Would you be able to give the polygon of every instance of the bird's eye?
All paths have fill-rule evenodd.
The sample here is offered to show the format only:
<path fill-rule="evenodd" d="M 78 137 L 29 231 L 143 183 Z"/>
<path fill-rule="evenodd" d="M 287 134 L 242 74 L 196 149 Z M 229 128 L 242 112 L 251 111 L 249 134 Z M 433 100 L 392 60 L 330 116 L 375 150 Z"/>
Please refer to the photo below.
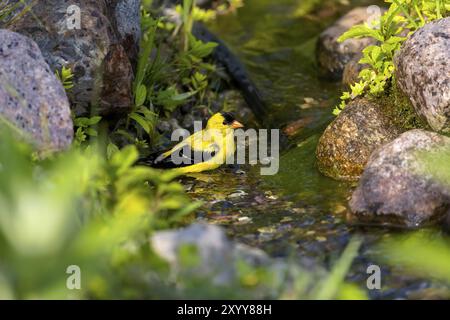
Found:
<path fill-rule="evenodd" d="M 223 125 L 226 125 L 227 123 L 227 121 L 225 119 L 223 122 Z"/>

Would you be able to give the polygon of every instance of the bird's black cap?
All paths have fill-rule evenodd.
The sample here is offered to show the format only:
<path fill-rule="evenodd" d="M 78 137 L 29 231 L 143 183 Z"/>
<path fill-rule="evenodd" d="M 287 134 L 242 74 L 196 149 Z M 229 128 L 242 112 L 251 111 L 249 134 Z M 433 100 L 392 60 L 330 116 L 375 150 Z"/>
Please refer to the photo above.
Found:
<path fill-rule="evenodd" d="M 235 117 L 232 113 L 226 112 L 221 112 L 221 114 L 224 118 L 225 119 L 223 124 L 225 125 L 229 125 L 235 121 Z"/>

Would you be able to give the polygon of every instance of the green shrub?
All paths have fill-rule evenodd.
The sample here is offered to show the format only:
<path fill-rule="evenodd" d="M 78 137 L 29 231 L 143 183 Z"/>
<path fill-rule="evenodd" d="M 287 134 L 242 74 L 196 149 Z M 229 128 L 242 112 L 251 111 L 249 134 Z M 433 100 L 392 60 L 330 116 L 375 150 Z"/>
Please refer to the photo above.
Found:
<path fill-rule="evenodd" d="M 336 115 L 346 106 L 347 101 L 362 95 L 368 94 L 372 96 L 378 96 L 384 93 L 386 88 L 391 86 L 394 74 L 394 65 L 393 61 L 394 55 L 400 48 L 402 43 L 413 33 L 418 29 L 431 21 L 442 18 L 450 13 L 450 5 L 447 1 L 435 0 L 385 0 L 391 4 L 389 8 L 381 17 L 379 22 L 375 25 L 362 24 L 354 26 L 340 37 L 338 41 L 342 42 L 351 38 L 371 37 L 378 41 L 378 45 L 373 45 L 366 47 L 363 51 L 363 58 L 358 62 L 369 66 L 362 70 L 359 75 L 360 81 L 352 85 L 350 92 L 344 92 L 341 98 L 341 104 L 335 108 L 333 113 Z"/>

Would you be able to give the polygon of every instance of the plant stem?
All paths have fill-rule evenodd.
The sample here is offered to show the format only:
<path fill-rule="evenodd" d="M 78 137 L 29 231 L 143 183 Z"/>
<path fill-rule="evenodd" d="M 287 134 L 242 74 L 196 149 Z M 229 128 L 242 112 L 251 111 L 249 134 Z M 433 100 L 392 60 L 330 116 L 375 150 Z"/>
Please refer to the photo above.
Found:
<path fill-rule="evenodd" d="M 416 22 L 411 16 L 403 5 L 397 0 L 393 0 L 393 1 L 396 5 L 400 7 L 401 11 L 405 14 L 405 17 L 413 24 L 416 29 L 420 28 L 419 27 Z"/>

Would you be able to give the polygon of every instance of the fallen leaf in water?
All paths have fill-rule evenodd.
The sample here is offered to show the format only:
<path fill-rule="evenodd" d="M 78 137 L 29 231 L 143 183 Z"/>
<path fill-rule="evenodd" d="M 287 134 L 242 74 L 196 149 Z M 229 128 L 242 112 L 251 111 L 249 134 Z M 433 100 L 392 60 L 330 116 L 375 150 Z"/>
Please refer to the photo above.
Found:
<path fill-rule="evenodd" d="M 288 136 L 293 136 L 299 133 L 299 131 L 305 127 L 313 122 L 313 118 L 311 117 L 305 117 L 307 118 L 302 118 L 291 123 L 286 126 L 283 130 L 284 133 Z"/>

